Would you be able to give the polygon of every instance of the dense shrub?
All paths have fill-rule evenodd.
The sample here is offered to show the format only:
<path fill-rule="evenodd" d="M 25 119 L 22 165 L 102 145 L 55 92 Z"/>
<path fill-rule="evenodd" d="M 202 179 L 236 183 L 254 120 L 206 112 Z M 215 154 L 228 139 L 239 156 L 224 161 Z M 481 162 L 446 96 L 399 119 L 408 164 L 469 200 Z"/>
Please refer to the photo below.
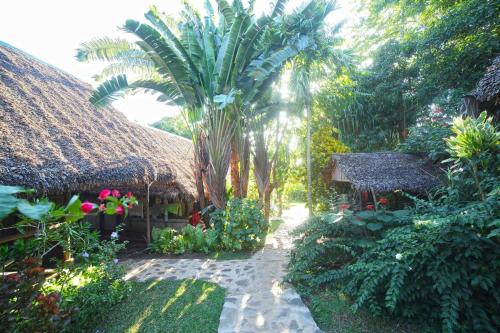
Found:
<path fill-rule="evenodd" d="M 60 267 L 57 271 L 57 278 L 47 281 L 42 289 L 44 294 L 56 293 L 61 296 L 60 309 L 71 316 L 62 330 L 69 332 L 80 331 L 91 328 L 105 317 L 106 313 L 101 309 L 108 309 L 122 300 L 127 296 L 130 291 L 130 283 L 123 280 L 124 268 L 112 263 L 98 265 L 84 264 L 66 267 Z"/>
<path fill-rule="evenodd" d="M 495 332 L 500 325 L 499 301 L 500 261 L 500 198 L 497 161 L 499 134 L 490 120 L 483 114 L 477 119 L 455 120 L 453 130 L 454 135 L 447 140 L 449 159 L 452 168 L 449 173 L 449 184 L 435 193 L 427 200 L 412 198 L 415 204 L 411 210 L 350 213 L 346 210 L 314 218 L 298 231 L 299 237 L 291 257 L 289 279 L 298 287 L 314 290 L 325 287 L 338 288 L 352 298 L 354 311 L 366 306 L 374 314 L 388 313 L 398 316 L 423 319 L 430 323 L 439 323 L 443 332 Z"/>
<path fill-rule="evenodd" d="M 229 200 L 224 211 L 217 210 L 211 214 L 211 223 L 215 230 L 217 230 L 222 247 L 227 250 L 251 250 L 256 248 L 263 242 L 268 231 L 268 222 L 265 220 L 258 202 L 254 200 L 234 198 Z"/>
<path fill-rule="evenodd" d="M 157 228 L 153 228 L 151 249 L 156 252 L 181 254 L 187 252 L 200 252 L 207 253 L 218 248 L 218 233 L 213 229 L 204 230 L 200 224 L 195 227 L 188 225 L 183 228 L 179 232 L 171 228 L 167 228 L 161 229 Z"/>

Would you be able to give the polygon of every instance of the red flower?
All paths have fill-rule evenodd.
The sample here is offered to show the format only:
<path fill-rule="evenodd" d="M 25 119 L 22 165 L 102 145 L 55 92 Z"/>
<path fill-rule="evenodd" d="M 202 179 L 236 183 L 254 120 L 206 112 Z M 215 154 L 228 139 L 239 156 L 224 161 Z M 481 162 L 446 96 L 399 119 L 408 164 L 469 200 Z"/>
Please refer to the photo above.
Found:
<path fill-rule="evenodd" d="M 342 204 L 340 205 L 339 206 L 339 211 L 342 212 L 346 209 L 349 209 L 350 207 L 350 205 L 348 204 Z"/>
<path fill-rule="evenodd" d="M 115 189 L 114 188 L 111 192 L 112 196 L 116 198 L 119 198 L 121 196 L 119 191 Z"/>
<path fill-rule="evenodd" d="M 86 201 L 82 203 L 80 209 L 81 207 L 81 210 L 85 215 L 91 212 L 95 207 L 95 205 L 87 201 Z"/>
<path fill-rule="evenodd" d="M 379 204 L 383 205 L 387 205 L 389 201 L 385 198 L 383 197 L 379 199 Z"/>
<path fill-rule="evenodd" d="M 103 189 L 102 191 L 101 189 L 100 195 L 99 193 L 98 199 L 101 201 L 105 200 L 107 197 L 111 195 L 111 190 L 107 189 Z"/>
<path fill-rule="evenodd" d="M 133 195 L 132 192 L 130 192 L 130 191 L 126 193 L 125 196 L 130 199 L 130 197 L 131 199 Z"/>
<path fill-rule="evenodd" d="M 100 204 L 99 207 L 99 211 L 101 212 L 106 210 L 106 208 L 105 204 Z"/>
<path fill-rule="evenodd" d="M 19 283 L 21 279 L 20 275 L 16 273 L 11 274 L 7 275 L 5 279 L 7 280 L 5 281 L 9 281 Z"/>
<path fill-rule="evenodd" d="M 119 205 L 120 206 L 117 206 L 115 211 L 117 215 L 123 215 L 124 211 L 124 210 L 123 206 Z"/>
<path fill-rule="evenodd" d="M 371 210 L 375 209 L 374 208 L 374 205 L 368 204 L 367 206 L 366 204 L 366 209 Z"/>

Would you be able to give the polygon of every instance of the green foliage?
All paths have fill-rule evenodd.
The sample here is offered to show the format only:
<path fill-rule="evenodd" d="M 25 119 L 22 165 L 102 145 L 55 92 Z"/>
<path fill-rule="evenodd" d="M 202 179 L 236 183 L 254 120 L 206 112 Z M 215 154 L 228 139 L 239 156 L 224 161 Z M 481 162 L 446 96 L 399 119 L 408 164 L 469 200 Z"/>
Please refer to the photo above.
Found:
<path fill-rule="evenodd" d="M 346 209 L 313 218 L 297 232 L 296 248 L 292 253 L 288 278 L 300 289 L 311 290 L 327 287 L 340 290 L 352 298 L 354 312 L 364 307 L 374 314 L 383 314 L 419 320 L 425 319 L 429 324 L 440 324 L 442 332 L 495 332 L 500 323 L 500 317 L 497 306 L 500 295 L 498 288 L 500 277 L 500 251 L 498 245 L 500 241 L 500 194 L 498 190 L 498 171 L 496 167 L 498 132 L 484 114 L 478 119 L 455 120 L 453 131 L 454 135 L 447 140 L 449 147 L 447 152 L 454 163 L 449 185 L 438 191 L 428 200 L 412 198 L 416 207 L 411 210 L 390 211 L 385 209 L 352 213 Z"/>
<path fill-rule="evenodd" d="M 163 118 L 155 123 L 151 124 L 151 126 L 162 130 L 171 133 L 190 139 L 192 138 L 191 132 L 182 114 L 175 116 L 168 116 Z"/>
<path fill-rule="evenodd" d="M 122 278 L 124 274 L 124 268 L 118 265 L 112 264 L 106 264 L 90 265 L 86 264 L 73 266 L 61 267 L 57 269 L 57 278 L 48 280 L 43 287 L 43 293 L 46 294 L 57 292 L 61 297 L 60 309 L 71 315 L 70 320 L 63 329 L 64 332 L 73 332 L 76 330 L 86 330 L 101 322 L 108 314 L 102 309 L 109 309 L 114 305 L 125 299 L 130 291 L 130 282 L 125 282 Z"/>
<path fill-rule="evenodd" d="M 219 234 L 219 238 L 224 249 L 229 250 L 251 250 L 255 249 L 263 242 L 268 231 L 268 224 L 264 218 L 259 204 L 256 200 L 234 198 L 228 201 L 225 211 L 217 210 L 211 214 L 211 223 Z"/>
<path fill-rule="evenodd" d="M 415 126 L 410 128 L 409 135 L 405 141 L 399 146 L 399 149 L 405 152 L 413 152 L 428 153 L 432 160 L 436 161 L 448 156 L 446 149 L 446 145 L 445 138 L 449 137 L 452 133 L 450 127 L 446 124 L 423 124 L 420 126 Z"/>
<path fill-rule="evenodd" d="M 178 232 L 174 229 L 170 228 L 159 229 L 157 228 L 153 228 L 152 235 L 152 242 L 150 246 L 153 251 L 163 253 L 173 253 L 178 254 L 196 252 L 201 252 L 206 253 L 218 249 L 218 234 L 216 230 L 212 229 L 203 230 L 201 223 L 195 227 L 188 225 L 183 228 Z"/>

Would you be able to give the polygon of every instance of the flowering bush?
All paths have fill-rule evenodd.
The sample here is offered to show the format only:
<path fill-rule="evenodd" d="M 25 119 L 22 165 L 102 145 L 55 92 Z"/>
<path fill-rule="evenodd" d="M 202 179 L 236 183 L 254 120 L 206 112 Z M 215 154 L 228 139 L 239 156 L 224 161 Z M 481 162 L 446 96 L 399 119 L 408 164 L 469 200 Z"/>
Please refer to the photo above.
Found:
<path fill-rule="evenodd" d="M 107 297 L 113 286 L 120 287 L 122 283 L 118 276 L 110 275 L 106 272 L 113 269 L 117 251 L 124 247 L 124 243 L 118 243 L 118 229 L 110 240 L 100 241 L 98 233 L 91 230 L 89 223 L 84 220 L 85 215 L 101 213 L 127 216 L 128 209 L 137 204 L 136 198 L 129 192 L 123 196 L 116 190 L 102 190 L 99 196 L 100 205 L 87 201 L 81 202 L 79 196 L 73 196 L 67 204 L 59 207 L 47 199 L 35 200 L 31 202 L 18 196 L 33 191 L 15 186 L 0 186 L 0 222 L 9 215 L 17 212 L 18 221 L 13 225 L 21 232 L 31 229 L 38 231 L 32 239 L 18 240 L 10 245 L 0 246 L 0 265 L 2 272 L 7 269 L 18 271 L 1 278 L 0 295 L 0 317 L 6 331 L 25 332 L 51 332 L 68 330 L 72 331 L 79 330 L 84 327 L 80 319 L 81 313 L 89 313 L 103 305 L 108 306 L 122 297 L 114 296 L 106 302 L 94 302 L 94 310 L 83 310 L 75 304 L 86 303 L 79 300 L 86 291 L 79 286 L 73 294 L 63 288 L 47 291 L 41 259 L 30 258 L 22 260 L 27 257 L 41 258 L 51 249 L 59 245 L 66 251 L 74 256 L 78 265 L 72 266 L 66 275 L 74 275 L 86 267 L 106 267 L 102 274 L 98 275 L 100 286 L 93 294 L 97 297 Z M 63 271 L 59 271 L 58 278 L 50 280 L 53 285 L 65 279 Z M 103 274 L 110 278 L 102 280 Z M 90 319 L 92 315 L 86 315 L 85 318 Z M 80 324 L 73 326 L 75 322 Z"/>

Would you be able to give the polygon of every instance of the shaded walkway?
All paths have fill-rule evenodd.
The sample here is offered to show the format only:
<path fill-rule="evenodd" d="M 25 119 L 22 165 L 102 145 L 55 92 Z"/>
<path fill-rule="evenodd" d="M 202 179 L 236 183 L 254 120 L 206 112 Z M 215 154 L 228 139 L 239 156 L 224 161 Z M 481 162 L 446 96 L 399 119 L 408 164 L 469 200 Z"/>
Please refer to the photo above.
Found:
<path fill-rule="evenodd" d="M 285 274 L 288 257 L 292 244 L 289 232 L 306 219 L 307 209 L 297 205 L 285 211 L 283 217 L 284 221 L 275 233 L 266 239 L 266 246 L 247 260 L 232 260 L 218 261 L 211 259 L 157 259 L 129 260 L 124 263 L 128 266 L 126 278 L 142 280 L 151 279 L 182 279 L 186 278 L 201 279 L 217 283 L 226 289 L 226 297 L 220 320 L 219 333 L 248 332 L 320 332 L 315 323 L 308 309 L 301 300 L 299 295 L 290 287 L 281 284 L 282 279 Z"/>

